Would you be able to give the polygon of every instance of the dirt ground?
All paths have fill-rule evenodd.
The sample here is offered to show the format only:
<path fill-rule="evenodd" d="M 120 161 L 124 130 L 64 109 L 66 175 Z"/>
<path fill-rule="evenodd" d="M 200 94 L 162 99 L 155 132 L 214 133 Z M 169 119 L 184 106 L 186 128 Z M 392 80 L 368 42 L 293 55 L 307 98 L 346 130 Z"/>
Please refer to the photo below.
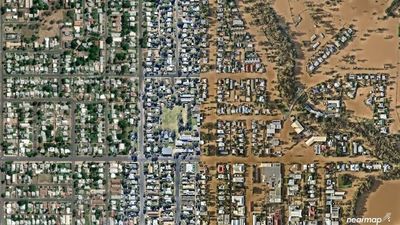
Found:
<path fill-rule="evenodd" d="M 269 93 L 269 97 L 273 100 L 278 98 L 278 92 L 274 84 L 277 78 L 273 70 L 273 64 L 269 63 L 267 59 L 266 50 L 261 47 L 258 43 L 265 39 L 265 34 L 259 29 L 250 27 L 251 17 L 250 13 L 244 13 L 243 4 L 239 1 L 240 10 L 248 28 L 247 31 L 253 36 L 254 40 L 255 48 L 267 70 L 265 73 L 253 73 L 217 74 L 212 68 L 209 72 L 201 74 L 201 78 L 208 78 L 208 87 L 209 97 L 206 102 L 202 105 L 201 109 L 205 116 L 204 124 L 209 122 L 214 123 L 218 120 L 246 120 L 246 129 L 250 132 L 252 120 L 269 120 L 282 119 L 282 115 L 269 116 L 263 115 L 248 116 L 244 115 L 216 115 L 216 103 L 217 79 L 228 78 L 238 80 L 245 78 L 263 78 L 267 80 L 267 89 Z M 246 164 L 246 187 L 245 191 L 246 207 L 246 224 L 252 224 L 252 214 L 251 207 L 253 203 L 257 204 L 266 200 L 266 192 L 263 194 L 253 194 L 254 187 L 266 189 L 258 184 L 253 184 L 252 172 L 253 168 L 252 165 L 261 159 L 255 160 L 251 152 L 250 146 L 248 145 L 247 158 L 243 157 L 228 156 L 224 158 L 216 156 L 202 156 L 201 161 L 210 168 L 215 168 L 218 162 L 240 163 L 241 162 Z M 217 22 L 215 21 L 216 1 L 210 1 L 210 7 L 213 15 L 210 19 L 210 27 L 209 31 L 211 38 L 210 53 L 210 57 L 209 61 L 214 65 L 216 61 L 216 30 Z M 213 201 L 216 205 L 217 181 L 214 175 L 210 183 L 211 194 Z M 216 218 L 216 206 L 213 205 L 209 211 L 211 215 L 211 224 L 217 224 Z M 281 139 L 288 138 L 288 136 L 282 136 Z M 211 170 L 212 175 L 217 172 Z"/>
<path fill-rule="evenodd" d="M 397 78 L 399 58 L 398 20 L 391 18 L 383 19 L 384 11 L 388 5 L 387 1 L 374 1 L 352 0 L 326 4 L 326 1 L 318 0 L 280 0 L 273 2 L 273 7 L 290 28 L 292 37 L 300 52 L 300 56 L 297 62 L 299 66 L 298 77 L 306 89 L 337 76 L 342 78 L 349 73 L 387 73 L 391 75 L 392 83 L 387 92 L 391 100 L 391 113 L 390 117 L 394 120 L 390 127 L 391 131 L 400 131 L 400 85 Z M 227 115 L 220 116 L 216 114 L 216 83 L 219 78 L 229 78 L 238 80 L 244 78 L 263 78 L 267 80 L 267 87 L 272 100 L 279 99 L 279 95 L 276 85 L 277 78 L 274 72 L 274 64 L 268 61 L 266 52 L 269 50 L 259 44 L 267 39 L 259 27 L 252 26 L 253 16 L 244 9 L 252 4 L 237 0 L 242 17 L 245 21 L 249 33 L 253 36 L 256 50 L 267 69 L 265 73 L 260 74 L 256 73 L 218 74 L 213 71 L 201 74 L 201 78 L 207 78 L 209 86 L 209 99 L 203 104 L 201 109 L 205 116 L 205 123 L 215 123 L 218 119 L 225 120 L 245 120 L 249 131 L 252 120 L 263 120 L 284 119 L 283 115 L 279 113 L 273 116 L 249 116 Z M 248 169 L 265 162 L 279 162 L 287 165 L 296 163 L 305 164 L 313 163 L 324 164 L 332 162 L 363 162 L 375 159 L 369 156 L 360 156 L 351 158 L 339 157 L 325 157 L 315 154 L 312 147 L 306 146 L 303 141 L 296 145 L 292 144 L 290 132 L 295 132 L 290 126 L 290 121 L 286 120 L 283 124 L 283 128 L 278 138 L 286 143 L 282 146 L 285 154 L 281 157 L 257 157 L 249 151 L 246 157 L 205 155 L 201 156 L 202 163 L 210 167 L 216 167 L 217 163 L 246 163 Z M 313 34 L 319 35 L 318 41 L 324 46 L 339 29 L 351 25 L 356 29 L 356 34 L 352 41 L 342 50 L 328 59 L 327 63 L 321 66 L 317 73 L 311 75 L 306 72 L 305 65 L 315 52 L 307 50 L 311 47 L 308 43 Z M 359 88 L 355 99 L 345 101 L 346 108 L 352 112 L 355 117 L 372 119 L 372 111 L 364 102 L 371 88 Z M 250 206 L 253 205 L 256 212 L 259 201 L 265 201 L 267 193 L 262 185 L 249 182 L 249 187 L 246 191 L 247 217 L 247 224 L 252 224 L 252 213 Z M 210 56 L 210 63 L 214 66 L 216 59 L 216 28 L 217 24 L 215 20 L 216 0 L 210 0 L 212 14 L 209 32 L 211 37 Z M 215 176 L 211 182 L 211 193 L 216 200 L 216 181 Z M 216 208 L 211 206 L 212 219 L 211 224 L 216 224 Z M 354 57 L 355 64 L 342 59 L 345 55 Z M 251 190 L 257 187 L 261 188 L 263 193 L 255 194 Z M 247 172 L 246 182 L 252 179 L 251 170 Z M 205 145 L 213 145 L 212 142 Z M 350 194 L 355 191 L 349 190 Z"/>
<path fill-rule="evenodd" d="M 391 75 L 392 81 L 391 85 L 388 89 L 388 95 L 391 100 L 390 106 L 391 110 L 390 116 L 393 120 L 390 126 L 390 131 L 397 132 L 400 130 L 400 95 L 398 78 L 399 68 L 399 44 L 398 31 L 399 21 L 395 18 L 384 18 L 385 10 L 389 6 L 389 1 L 367 1 L 359 0 L 339 1 L 342 3 L 335 3 L 333 1 L 329 4 L 321 0 L 312 1 L 304 0 L 285 0 L 281 1 L 275 1 L 274 6 L 275 10 L 283 17 L 290 27 L 293 38 L 300 48 L 302 53 L 301 58 L 298 63 L 302 65 L 299 77 L 301 83 L 307 87 L 311 87 L 332 77 L 338 75 L 340 78 L 349 73 L 387 73 Z M 327 42 L 338 29 L 352 25 L 356 31 L 355 37 L 348 45 L 337 54 L 328 59 L 326 63 L 319 68 L 318 73 L 310 75 L 306 72 L 305 67 L 307 60 L 311 58 L 315 51 L 306 51 L 309 47 L 302 44 L 310 39 L 313 34 L 320 35 L 322 32 L 326 38 L 319 37 L 317 41 L 321 42 L 321 46 Z M 365 117 L 370 111 L 363 107 L 355 112 L 355 116 Z M 355 58 L 354 63 L 344 61 L 343 56 L 351 56 Z M 350 108 L 356 106 L 361 106 L 362 103 L 350 102 Z M 300 23 L 295 22 L 301 17 Z M 360 112 L 365 109 L 368 112 Z"/>
<path fill-rule="evenodd" d="M 358 88 L 357 92 L 357 96 L 353 99 L 345 100 L 346 109 L 353 112 L 353 115 L 357 117 L 369 119 L 373 119 L 373 113 L 372 108 L 366 105 L 365 102 L 369 93 L 372 89 L 372 85 L 371 87 L 366 87 Z"/>
<path fill-rule="evenodd" d="M 400 222 L 400 216 L 398 210 L 400 207 L 400 200 L 399 196 L 396 192 L 400 186 L 400 180 L 395 180 L 393 181 L 387 181 L 383 182 L 380 186 L 378 186 L 377 190 L 369 195 L 366 201 L 366 208 L 363 216 L 367 218 L 370 217 L 384 217 L 387 213 L 391 213 L 390 223 L 388 221 L 381 224 L 399 224 Z M 365 223 L 361 225 L 368 225 Z"/>
<path fill-rule="evenodd" d="M 44 18 L 39 28 L 39 42 L 42 42 L 45 37 L 54 37 L 60 34 L 59 24 L 60 20 L 62 22 L 64 18 L 64 10 L 55 10 L 57 11 L 53 12 L 48 16 Z"/>

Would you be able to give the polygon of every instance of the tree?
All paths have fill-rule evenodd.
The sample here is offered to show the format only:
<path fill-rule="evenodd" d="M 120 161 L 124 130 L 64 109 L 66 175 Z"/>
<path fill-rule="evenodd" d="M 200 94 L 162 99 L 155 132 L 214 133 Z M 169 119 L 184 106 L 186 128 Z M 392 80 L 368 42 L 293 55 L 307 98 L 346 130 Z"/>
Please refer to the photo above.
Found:
<path fill-rule="evenodd" d="M 121 44 L 121 48 L 126 51 L 129 49 L 129 43 L 127 41 L 123 41 Z"/>
<path fill-rule="evenodd" d="M 58 136 L 56 137 L 55 138 L 55 142 L 59 143 L 63 143 L 63 137 L 62 136 Z"/>
<path fill-rule="evenodd" d="M 351 186 L 352 185 L 353 177 L 349 174 L 343 174 L 338 177 L 339 182 L 339 186 L 343 188 L 347 188 Z"/>
<path fill-rule="evenodd" d="M 72 21 L 75 19 L 75 14 L 73 10 L 68 10 L 66 14 L 67 18 Z"/>
<path fill-rule="evenodd" d="M 1 15 L 5 14 L 6 10 L 6 6 L 5 8 L 4 6 L 0 8 L 1 14 Z"/>
<path fill-rule="evenodd" d="M 29 185 L 29 191 L 32 192 L 36 192 L 37 191 L 37 187 L 34 185 Z"/>
<path fill-rule="evenodd" d="M 123 130 L 125 130 L 128 126 L 128 121 L 124 119 L 125 120 L 121 120 L 118 122 L 118 126 Z"/>
<path fill-rule="evenodd" d="M 78 39 L 73 39 L 71 42 L 71 47 L 72 49 L 76 49 L 79 45 L 78 43 Z"/>
<path fill-rule="evenodd" d="M 126 74 L 127 73 L 129 69 L 128 65 L 124 64 L 126 65 L 122 65 L 121 70 L 121 74 Z"/>
<path fill-rule="evenodd" d="M 84 58 L 82 57 L 78 57 L 77 59 L 76 57 L 75 65 L 78 66 L 82 66 L 86 64 L 84 63 L 86 63 Z"/>
<path fill-rule="evenodd" d="M 88 56 L 89 60 L 94 61 L 98 61 L 100 57 L 100 48 L 98 46 L 94 45 L 92 45 L 91 47 L 90 45 L 89 51 L 88 49 L 89 54 Z"/>
<path fill-rule="evenodd" d="M 115 56 L 118 61 L 121 61 L 125 59 L 126 55 L 125 53 L 119 52 L 118 54 L 117 52 Z"/>
<path fill-rule="evenodd" d="M 112 44 L 113 40 L 114 39 L 110 36 L 106 38 L 106 43 L 110 45 Z"/>

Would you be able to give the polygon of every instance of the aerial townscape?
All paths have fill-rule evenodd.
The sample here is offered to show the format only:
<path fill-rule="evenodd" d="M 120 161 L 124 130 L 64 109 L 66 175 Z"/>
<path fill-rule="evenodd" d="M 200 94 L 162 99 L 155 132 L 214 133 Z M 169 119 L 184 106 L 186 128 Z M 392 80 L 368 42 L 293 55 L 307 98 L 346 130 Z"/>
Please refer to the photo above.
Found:
<path fill-rule="evenodd" d="M 0 225 L 348 225 L 397 225 L 400 221 L 400 0 L 81 0 L 0 0 Z"/>

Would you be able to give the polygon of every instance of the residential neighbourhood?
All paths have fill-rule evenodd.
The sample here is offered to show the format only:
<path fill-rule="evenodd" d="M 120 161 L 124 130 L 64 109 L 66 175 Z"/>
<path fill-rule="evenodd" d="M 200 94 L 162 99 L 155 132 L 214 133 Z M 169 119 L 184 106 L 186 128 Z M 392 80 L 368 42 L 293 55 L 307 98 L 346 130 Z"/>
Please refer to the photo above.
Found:
<path fill-rule="evenodd" d="M 398 193 L 400 173 L 398 147 L 400 142 L 399 57 L 399 0 L 381 1 L 348 1 L 296 0 L 278 1 L 242 0 L 0 0 L 0 225 L 325 225 L 365 224 L 356 219 L 379 218 L 382 225 L 400 223 Z"/>

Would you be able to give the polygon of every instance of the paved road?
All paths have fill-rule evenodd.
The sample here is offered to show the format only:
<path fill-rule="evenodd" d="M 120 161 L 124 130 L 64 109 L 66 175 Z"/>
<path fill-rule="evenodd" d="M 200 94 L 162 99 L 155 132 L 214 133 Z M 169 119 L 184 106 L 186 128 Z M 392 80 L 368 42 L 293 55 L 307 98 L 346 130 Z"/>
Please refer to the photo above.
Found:
<path fill-rule="evenodd" d="M 122 75 L 106 73 L 108 74 L 99 74 L 97 75 L 85 73 L 81 73 L 77 72 L 78 73 L 68 74 L 50 74 L 46 73 L 40 74 L 40 78 L 57 78 L 61 79 L 64 78 L 68 78 L 70 79 L 76 77 L 83 78 L 81 77 L 90 78 L 125 78 L 136 79 L 136 77 L 132 77 L 132 75 L 122 74 L 120 74 Z M 20 74 L 19 73 L 17 77 L 14 75 L 8 74 L 4 74 L 4 78 L 26 78 L 36 77 L 39 75 L 37 74 Z"/>
<path fill-rule="evenodd" d="M 38 156 L 34 157 L 18 156 L 0 156 L 0 162 L 12 161 L 15 162 L 25 162 L 29 161 L 36 162 L 80 162 L 88 161 L 99 162 L 124 161 L 132 161 L 132 158 L 129 156 L 101 156 L 97 157 L 89 156 L 72 156 L 60 158 L 61 157 L 52 157 Z M 179 161 L 192 162 L 196 162 L 200 159 L 197 157 L 193 157 L 181 159 L 175 159 L 172 157 L 158 157 L 156 161 L 160 162 L 167 161 L 175 162 Z M 139 156 L 135 162 L 142 164 L 148 162 L 152 162 L 152 160 L 144 157 L 145 156 Z"/>
<path fill-rule="evenodd" d="M 91 156 L 73 156 L 61 158 L 57 157 L 44 157 L 40 156 L 36 157 L 16 156 L 4 156 L 0 158 L 1 163 L 2 162 L 6 161 L 21 162 L 28 162 L 26 161 L 35 162 L 81 162 L 86 161 L 101 162 L 122 161 L 131 161 L 131 157 L 127 156 L 114 156 L 116 157 L 110 156 L 95 157 Z"/>
<path fill-rule="evenodd" d="M 180 54 L 180 41 L 178 37 L 178 25 L 177 27 L 178 21 L 179 9 L 178 4 L 179 0 L 175 0 L 174 9 L 175 14 L 174 21 L 174 27 L 175 33 L 174 31 L 175 46 L 176 44 L 175 53 L 175 71 L 177 72 L 173 73 L 177 75 L 179 70 Z"/>
<path fill-rule="evenodd" d="M 179 157 L 176 161 L 175 159 L 175 168 L 174 181 L 175 199 L 176 208 L 175 217 L 175 224 L 180 225 L 181 221 L 181 207 L 180 190 L 180 186 L 181 180 L 180 182 L 181 166 L 181 161 Z"/>
<path fill-rule="evenodd" d="M 75 100 L 72 98 L 25 98 L 11 99 L 7 98 L 6 101 L 9 102 L 27 102 L 31 103 L 36 102 L 50 103 L 67 102 L 72 102 Z M 105 100 L 86 100 L 83 102 L 80 103 L 89 104 L 96 104 L 107 103 L 107 101 Z"/>
<path fill-rule="evenodd" d="M 2 124 L 3 124 L 3 96 L 3 40 L 4 36 L 3 31 L 3 16 L 0 15 L 0 143 L 3 143 L 3 128 Z M 0 224 L 5 224 L 4 211 L 4 199 L 0 198 Z M 1 145 L 0 147 L 0 157 L 2 157 L 4 153 L 3 152 Z M 4 173 L 0 173 L 0 179 L 3 180 Z M 0 1 L 0 7 L 2 7 L 4 1 Z M 4 192 L 2 191 L 3 186 L 1 184 L 0 187 L 0 192 Z"/>
<path fill-rule="evenodd" d="M 25 198 L 25 197 L 20 199 L 16 198 L 4 198 L 4 201 L 15 201 L 13 202 L 20 200 L 34 201 L 47 202 L 53 202 L 51 201 L 58 202 L 72 202 L 76 199 L 72 198 Z"/>
<path fill-rule="evenodd" d="M 17 162 L 26 161 L 33 161 L 38 162 L 42 161 L 57 162 L 69 161 L 73 162 L 86 161 L 91 161 L 98 162 L 102 161 L 106 162 L 113 161 L 132 161 L 132 158 L 130 156 L 126 156 L 120 155 L 122 156 L 101 156 L 97 157 L 89 156 L 72 156 L 60 158 L 61 157 L 52 157 L 38 156 L 34 157 L 18 156 L 4 156 L 0 157 L 0 162 L 11 161 Z M 178 160 L 171 157 L 158 157 L 156 161 L 160 162 L 165 161 L 176 161 Z M 139 156 L 136 161 L 137 162 L 139 163 L 152 162 L 152 160 L 144 157 Z M 179 160 L 189 162 L 198 161 L 198 157 L 190 157 L 192 158 L 181 159 Z"/>
<path fill-rule="evenodd" d="M 144 209 L 145 205 L 144 200 L 145 185 L 144 164 L 145 160 L 144 153 L 144 117 L 143 100 L 142 96 L 144 92 L 144 85 L 143 62 L 143 55 L 142 48 L 139 41 L 143 36 L 142 25 L 143 14 L 142 9 L 143 5 L 143 1 L 139 0 L 138 3 L 138 40 L 137 38 L 138 44 L 138 67 L 137 72 L 138 70 L 139 84 L 139 109 L 140 115 L 139 128 L 138 143 L 139 141 L 138 147 L 139 155 L 138 159 L 139 167 L 139 193 L 140 197 L 139 208 L 139 225 L 145 225 L 145 220 Z"/>

